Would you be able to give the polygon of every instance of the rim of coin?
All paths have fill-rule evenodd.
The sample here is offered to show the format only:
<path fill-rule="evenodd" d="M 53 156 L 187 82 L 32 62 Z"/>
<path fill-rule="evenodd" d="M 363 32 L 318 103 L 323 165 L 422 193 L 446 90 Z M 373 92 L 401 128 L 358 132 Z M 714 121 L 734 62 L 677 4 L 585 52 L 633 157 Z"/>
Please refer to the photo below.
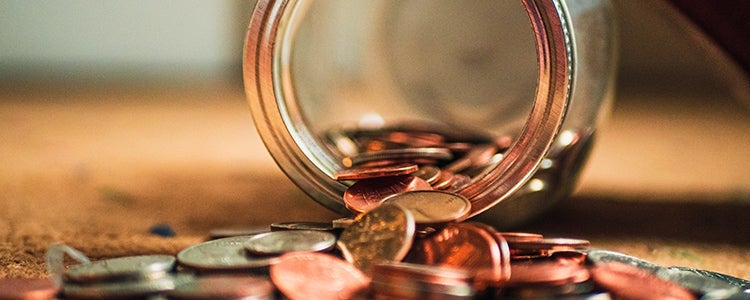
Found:
<path fill-rule="evenodd" d="M 310 252 L 292 252 L 281 256 L 278 263 L 270 267 L 270 277 L 274 284 L 284 295 L 291 299 L 351 299 L 359 292 L 367 288 L 371 279 L 354 266 L 342 260 L 326 254 Z"/>
<path fill-rule="evenodd" d="M 45 278 L 0 278 L 0 299 L 52 299 L 57 294 L 60 289 L 52 280 Z"/>
<path fill-rule="evenodd" d="M 332 222 L 323 222 L 301 221 L 297 221 L 295 222 L 284 222 L 272 223 L 270 226 L 271 231 L 297 230 L 309 230 L 330 232 L 338 229 L 333 226 Z"/>
<path fill-rule="evenodd" d="M 209 233 L 209 239 L 212 240 L 223 238 L 241 236 L 246 236 L 253 235 L 261 233 L 269 232 L 270 228 L 267 226 L 252 226 L 248 227 L 231 227 L 212 229 Z"/>
<path fill-rule="evenodd" d="M 721 290 L 725 291 L 728 293 L 738 293 L 741 291 L 739 287 L 732 284 L 726 281 L 696 273 L 690 269 L 676 268 L 671 267 L 659 270 L 655 275 L 662 279 L 670 281 L 690 290 L 700 294 L 707 294 L 714 291 Z"/>
<path fill-rule="evenodd" d="M 610 262 L 596 265 L 588 269 L 592 278 L 596 284 L 602 287 L 619 299 L 695 299 L 693 293 L 677 284 L 660 278 L 646 271 L 630 265 L 616 262 Z"/>
<path fill-rule="evenodd" d="M 498 232 L 497 234 L 501 235 L 504 239 L 510 243 L 513 242 L 518 242 L 535 241 L 543 239 L 544 237 L 542 234 L 525 232 Z"/>
<path fill-rule="evenodd" d="M 440 170 L 437 166 L 431 165 L 424 165 L 419 167 L 419 169 L 415 173 L 411 174 L 423 179 L 428 183 L 432 185 L 439 179 L 440 175 Z"/>
<path fill-rule="evenodd" d="M 534 262 L 527 261 L 520 263 L 515 263 L 511 264 L 511 275 L 509 279 L 501 284 L 505 286 L 515 286 L 529 284 L 539 284 L 555 286 L 559 285 L 584 282 L 590 279 L 590 274 L 587 268 L 579 264 L 560 264 L 554 261 Z"/>
<path fill-rule="evenodd" d="M 178 285 L 190 280 L 191 275 L 181 274 L 176 275 L 169 275 L 163 278 L 147 280 L 141 280 L 121 281 L 100 283 L 88 284 L 64 284 L 62 288 L 63 294 L 67 297 L 105 299 L 120 298 L 130 298 L 141 297 L 168 291 L 173 289 Z"/>
<path fill-rule="evenodd" d="M 426 225 L 439 224 L 463 220 L 469 213 L 471 209 L 471 202 L 462 196 L 454 193 L 435 190 L 424 190 L 422 191 L 410 191 L 393 195 L 386 198 L 382 201 L 383 204 L 390 203 L 396 204 L 410 211 L 414 217 L 415 222 L 420 225 Z"/>
<path fill-rule="evenodd" d="M 412 174 L 419 170 L 418 165 L 413 163 L 398 163 L 398 164 L 375 167 L 353 167 L 336 171 L 333 176 L 335 180 L 358 180 L 381 177 L 395 176 Z"/>
<path fill-rule="evenodd" d="M 285 230 L 281 231 L 274 231 L 255 235 L 248 239 L 245 244 L 245 248 L 250 254 L 261 255 L 278 255 L 290 252 L 299 251 L 321 252 L 330 250 L 335 246 L 336 240 L 336 236 L 329 232 L 314 230 Z"/>
<path fill-rule="evenodd" d="M 663 267 L 648 261 L 623 253 L 610 250 L 598 249 L 591 249 L 587 251 L 587 261 L 595 265 L 613 262 L 621 263 L 633 266 L 653 274 L 656 274 L 659 270 L 663 269 Z"/>
<path fill-rule="evenodd" d="M 213 240 L 194 245 L 184 249 L 178 253 L 177 258 L 180 265 L 190 268 L 209 271 L 216 270 L 249 270 L 267 267 L 277 262 L 279 257 L 265 257 L 251 256 L 246 253 L 245 247 L 247 240 L 254 236 L 239 236 Z"/>
<path fill-rule="evenodd" d="M 512 251 L 537 251 L 550 253 L 556 251 L 583 251 L 588 250 L 591 244 L 589 240 L 570 238 L 541 238 L 543 239 L 524 241 L 507 241 Z"/>
<path fill-rule="evenodd" d="M 238 274 L 215 274 L 196 277 L 178 285 L 172 290 L 165 294 L 170 299 L 235 299 L 239 298 L 246 299 L 251 299 L 246 297 L 257 297 L 261 299 L 265 299 L 272 296 L 275 291 L 274 287 L 269 280 L 257 276 Z"/>
<path fill-rule="evenodd" d="M 408 253 L 413 243 L 415 232 L 415 225 L 414 218 L 411 212 L 397 205 L 388 205 L 381 206 L 362 215 L 344 230 L 339 237 L 337 244 L 345 259 L 363 272 L 368 272 L 372 265 L 388 261 L 401 261 Z"/>
<path fill-rule="evenodd" d="M 408 159 L 425 158 L 443 160 L 449 160 L 453 158 L 452 152 L 449 149 L 440 147 L 416 147 L 412 148 L 389 149 L 378 151 L 360 153 L 354 156 L 343 157 L 342 162 L 344 166 L 349 167 L 355 166 L 364 163 L 374 161 L 389 160 Z"/>
<path fill-rule="evenodd" d="M 398 277 L 420 282 L 439 284 L 449 284 L 459 282 L 468 284 L 472 277 L 469 271 L 465 269 L 446 266 L 435 266 L 402 262 L 384 262 L 373 266 L 372 271 L 373 280 L 377 280 L 377 276 Z"/>
<path fill-rule="evenodd" d="M 95 261 L 88 263 L 74 265 L 67 269 L 65 273 L 66 279 L 72 281 L 82 283 L 100 282 L 127 279 L 157 278 L 162 277 L 176 266 L 176 258 L 171 255 L 141 255 L 139 256 L 130 256 L 106 259 Z"/>
<path fill-rule="evenodd" d="M 344 193 L 343 200 L 347 208 L 354 212 L 361 213 L 367 212 L 379 206 L 386 197 L 403 192 L 415 190 L 431 190 L 432 186 L 422 179 L 411 175 L 396 176 L 373 178 L 358 181 L 351 185 Z"/>

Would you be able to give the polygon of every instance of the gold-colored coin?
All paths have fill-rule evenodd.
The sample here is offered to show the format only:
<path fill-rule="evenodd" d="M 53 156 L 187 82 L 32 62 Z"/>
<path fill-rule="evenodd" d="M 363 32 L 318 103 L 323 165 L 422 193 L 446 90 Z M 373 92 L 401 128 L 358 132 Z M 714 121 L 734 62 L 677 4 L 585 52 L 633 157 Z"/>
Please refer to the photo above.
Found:
<path fill-rule="evenodd" d="M 386 198 L 382 203 L 395 203 L 408 210 L 413 214 L 417 224 L 429 225 L 430 224 L 440 224 L 455 221 L 460 221 L 467 216 L 470 211 L 471 205 L 470 201 L 460 195 L 449 192 L 430 190 L 424 191 L 413 191 L 397 194 Z"/>
<path fill-rule="evenodd" d="M 397 205 L 389 204 L 379 207 L 361 216 L 341 233 L 338 244 L 345 259 L 364 272 L 369 272 L 370 267 L 379 263 L 394 261 L 401 261 L 407 254 L 413 242 L 415 230 L 414 216 L 407 210 Z"/>

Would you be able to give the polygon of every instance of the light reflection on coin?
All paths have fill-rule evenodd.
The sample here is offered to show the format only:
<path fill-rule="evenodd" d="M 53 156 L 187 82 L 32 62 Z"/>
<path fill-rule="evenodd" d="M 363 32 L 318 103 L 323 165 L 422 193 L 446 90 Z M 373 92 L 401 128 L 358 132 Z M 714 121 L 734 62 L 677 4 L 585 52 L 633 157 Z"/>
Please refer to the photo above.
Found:
<path fill-rule="evenodd" d="M 430 159 L 447 160 L 452 159 L 453 156 L 450 150 L 446 148 L 432 147 L 425 147 L 423 148 L 412 148 L 390 149 L 379 151 L 361 153 L 355 156 L 351 156 L 345 157 L 342 161 L 344 166 L 349 167 L 372 161 L 391 160 L 426 158 Z"/>
<path fill-rule="evenodd" d="M 176 261 L 175 257 L 170 255 L 144 255 L 142 256 L 134 256 L 106 259 L 84 264 L 73 265 L 67 270 L 65 274 L 68 280 L 87 283 L 121 279 L 134 279 L 164 276 L 164 274 L 174 268 Z"/>
<path fill-rule="evenodd" d="M 292 230 L 290 231 L 277 231 L 255 235 L 247 240 L 245 248 L 250 254 L 265 255 L 277 255 L 289 252 L 298 251 L 326 251 L 332 249 L 336 242 L 336 236 L 331 233 L 322 231 L 306 230 Z"/>
<path fill-rule="evenodd" d="M 433 184 L 439 179 L 440 175 L 440 170 L 438 167 L 431 165 L 426 165 L 424 166 L 420 166 L 419 168 L 413 175 L 423 179 L 424 180 L 429 184 Z"/>
<path fill-rule="evenodd" d="M 305 252 L 295 252 L 282 255 L 278 263 L 270 267 L 270 277 L 279 290 L 290 299 L 303 299 L 310 300 L 319 299 L 323 300 L 332 299 L 351 299 L 359 292 L 365 289 L 370 284 L 370 278 L 353 266 L 341 260 L 325 254 Z"/>
<path fill-rule="evenodd" d="M 348 188 L 345 192 L 343 196 L 344 203 L 346 207 L 355 212 L 367 212 L 379 206 L 383 199 L 389 196 L 407 191 L 420 190 L 431 190 L 432 188 L 429 184 L 420 178 L 410 175 L 396 176 L 367 179 L 358 181 Z"/>
<path fill-rule="evenodd" d="M 695 273 L 691 269 L 670 267 L 659 270 L 655 275 L 661 278 L 675 283 L 692 291 L 702 294 L 706 294 L 718 290 L 724 290 L 729 294 L 738 293 L 740 292 L 740 288 L 725 281 Z"/>
<path fill-rule="evenodd" d="M 447 192 L 434 191 L 413 191 L 397 194 L 386 198 L 382 203 L 395 203 L 408 210 L 412 213 L 417 224 L 436 224 L 462 220 L 470 212 L 471 204 L 467 199 L 459 195 Z"/>
<path fill-rule="evenodd" d="M 633 266 L 646 271 L 652 274 L 656 274 L 659 270 L 663 269 L 662 267 L 653 263 L 622 253 L 614 251 L 599 249 L 592 249 L 587 252 L 587 260 L 593 264 L 603 264 L 611 262 L 617 262 Z"/>
<path fill-rule="evenodd" d="M 392 176 L 407 175 L 415 172 L 419 169 L 418 165 L 411 163 L 399 163 L 401 164 L 390 165 L 379 167 L 355 167 L 341 170 L 334 173 L 334 180 L 358 180 L 371 178 Z"/>
<path fill-rule="evenodd" d="M 266 267 L 278 261 L 278 257 L 260 257 L 247 255 L 245 248 L 246 242 L 253 236 L 240 236 L 220 239 L 209 241 L 186 248 L 178 253 L 177 258 L 180 264 L 187 267 L 203 270 L 248 270 Z"/>
<path fill-rule="evenodd" d="M 401 261 L 410 249 L 414 238 L 415 228 L 414 218 L 409 211 L 396 205 L 383 205 L 362 216 L 343 231 L 339 238 L 338 244 L 346 260 L 362 271 L 368 272 L 372 265 L 390 261 Z"/>
<path fill-rule="evenodd" d="M 281 222 L 279 223 L 273 223 L 270 227 L 272 231 L 293 230 L 309 230 L 330 232 L 335 230 L 331 222 Z"/>

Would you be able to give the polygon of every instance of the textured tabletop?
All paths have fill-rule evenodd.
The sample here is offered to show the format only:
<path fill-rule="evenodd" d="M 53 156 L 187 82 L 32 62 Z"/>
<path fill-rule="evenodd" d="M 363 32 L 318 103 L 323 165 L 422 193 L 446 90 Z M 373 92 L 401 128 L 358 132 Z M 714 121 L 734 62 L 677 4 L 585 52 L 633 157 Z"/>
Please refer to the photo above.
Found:
<path fill-rule="evenodd" d="M 0 89 L 0 255 L 0 277 L 45 277 L 44 252 L 50 243 L 63 242 L 94 258 L 144 254 L 175 254 L 180 250 L 205 239 L 210 229 L 267 224 L 284 221 L 320 221 L 338 218 L 298 190 L 278 169 L 255 132 L 240 84 L 193 86 L 84 87 L 35 84 Z M 622 251 L 666 266 L 677 265 L 706 269 L 750 279 L 750 152 L 750 110 L 738 104 L 711 100 L 709 95 L 648 95 L 622 93 L 608 123 L 601 128 L 595 149 L 576 193 L 543 218 L 516 230 L 536 231 L 551 236 L 577 237 L 591 240 L 594 247 Z M 175 231 L 175 237 L 162 237 L 149 233 L 149 229 L 162 223 Z"/>

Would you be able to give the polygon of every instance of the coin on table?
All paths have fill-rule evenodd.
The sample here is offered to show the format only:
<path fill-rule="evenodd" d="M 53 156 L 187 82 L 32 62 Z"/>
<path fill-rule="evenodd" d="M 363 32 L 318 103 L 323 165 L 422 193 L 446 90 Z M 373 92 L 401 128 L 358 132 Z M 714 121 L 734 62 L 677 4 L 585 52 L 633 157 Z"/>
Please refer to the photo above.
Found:
<path fill-rule="evenodd" d="M 416 223 L 422 225 L 438 224 L 462 220 L 469 214 L 471 207 L 470 201 L 460 195 L 448 192 L 431 190 L 426 190 L 422 191 L 411 191 L 397 194 L 390 196 L 383 200 L 383 203 L 391 203 L 396 204 L 410 211 L 414 217 Z"/>
<path fill-rule="evenodd" d="M 655 275 L 661 278 L 675 283 L 683 287 L 700 294 L 708 294 L 714 292 L 718 292 L 721 294 L 733 294 L 741 292 L 740 287 L 734 285 L 726 281 L 706 276 L 696 272 L 691 268 L 672 267 L 659 270 Z"/>
<path fill-rule="evenodd" d="M 183 274 L 173 275 L 169 275 L 162 278 L 146 280 L 132 280 L 87 284 L 67 283 L 63 285 L 63 294 L 66 299 L 113 299 L 115 298 L 138 299 L 172 290 L 177 286 L 188 280 L 191 276 Z"/>
<path fill-rule="evenodd" d="M 251 226 L 249 227 L 236 227 L 220 228 L 214 229 L 209 232 L 209 239 L 212 240 L 223 238 L 240 236 L 244 236 L 253 235 L 261 233 L 269 232 L 270 230 L 268 226 Z"/>
<path fill-rule="evenodd" d="M 750 280 L 741 279 L 736 277 L 712 271 L 685 267 L 672 266 L 667 269 L 672 270 L 683 272 L 688 272 L 693 273 L 697 275 L 705 277 L 712 278 L 725 282 L 738 288 L 743 290 L 750 289 Z"/>
<path fill-rule="evenodd" d="M 194 277 L 178 285 L 172 290 L 166 293 L 167 299 L 242 299 L 265 300 L 274 299 L 275 289 L 269 280 L 259 277 L 247 275 L 240 275 L 219 274 Z"/>
<path fill-rule="evenodd" d="M 102 282 L 106 281 L 163 277 L 175 267 L 176 261 L 175 257 L 171 255 L 144 255 L 140 256 L 131 256 L 100 260 L 88 263 L 80 264 L 71 266 L 65 273 L 67 280 L 81 283 Z"/>
<path fill-rule="evenodd" d="M 646 271 L 652 274 L 656 274 L 659 270 L 663 269 L 663 267 L 642 259 L 622 253 L 610 250 L 596 249 L 587 250 L 587 260 L 594 265 L 615 262 L 621 263 L 633 266 Z"/>
<path fill-rule="evenodd" d="M 329 232 L 310 230 L 289 230 L 285 231 L 276 231 L 255 235 L 248 239 L 244 247 L 249 253 L 259 255 L 279 255 L 285 253 L 297 251 L 310 251 L 314 252 L 323 251 L 327 251 L 333 248 L 336 242 L 336 236 Z"/>
<path fill-rule="evenodd" d="M 59 289 L 50 279 L 30 278 L 0 278 L 0 300 L 19 300 L 23 299 L 34 300 L 42 300 L 53 299 L 56 294 L 58 293 Z"/>
<path fill-rule="evenodd" d="M 695 299 L 696 297 L 688 290 L 672 282 L 664 280 L 645 270 L 626 264 L 615 262 L 594 265 L 589 270 L 593 279 L 596 284 L 615 296 L 616 299 Z"/>
<path fill-rule="evenodd" d="M 410 263 L 445 266 L 467 269 L 474 274 L 481 277 L 481 281 L 494 282 L 500 282 L 506 280 L 510 275 L 510 270 L 508 266 L 509 259 L 503 250 L 503 246 L 499 244 L 495 232 L 489 232 L 487 228 L 470 223 L 451 223 L 440 231 L 427 238 L 416 240 L 404 261 Z"/>
<path fill-rule="evenodd" d="M 372 266 L 372 282 L 371 286 L 376 299 L 473 299 L 475 292 L 471 285 L 472 276 L 467 270 L 447 267 L 422 265 L 399 262 L 390 262 Z"/>
<path fill-rule="evenodd" d="M 343 196 L 343 200 L 346 207 L 352 211 L 360 213 L 367 212 L 379 206 L 383 199 L 389 196 L 407 191 L 420 190 L 431 190 L 432 188 L 427 182 L 420 178 L 410 175 L 405 175 L 401 176 L 396 176 L 366 179 L 358 181 L 349 187 L 345 192 Z"/>
<path fill-rule="evenodd" d="M 367 288 L 371 279 L 352 265 L 335 257 L 326 254 L 309 252 L 293 252 L 280 256 L 279 262 L 270 267 L 270 277 L 278 289 L 289 299 L 351 299 L 358 293 Z"/>
<path fill-rule="evenodd" d="M 335 172 L 333 176 L 335 180 L 359 180 L 371 178 L 405 175 L 407 175 L 416 172 L 419 168 L 417 164 L 409 163 L 401 163 L 393 165 L 389 165 L 378 167 L 353 167 Z"/>
<path fill-rule="evenodd" d="M 332 232 L 337 231 L 337 228 L 334 228 L 332 222 L 281 222 L 277 223 L 270 224 L 271 231 L 297 230 L 310 230 L 319 231 Z"/>
<path fill-rule="evenodd" d="M 514 259 L 527 258 L 544 257 L 549 256 L 556 252 L 563 251 L 584 251 L 588 250 L 590 246 L 590 242 L 587 240 L 567 238 L 543 238 L 543 239 L 523 241 L 507 241 L 511 251 L 511 255 Z"/>
<path fill-rule="evenodd" d="M 544 239 L 542 234 L 523 232 L 498 232 L 504 239 L 510 243 L 513 242 L 517 242 L 534 241 Z"/>
<path fill-rule="evenodd" d="M 338 245 L 345 259 L 364 272 L 368 272 L 372 265 L 390 261 L 401 261 L 410 249 L 414 238 L 415 230 L 414 218 L 409 211 L 397 205 L 383 205 L 363 215 L 343 231 L 339 238 Z"/>
<path fill-rule="evenodd" d="M 279 260 L 277 257 L 260 257 L 247 255 L 245 248 L 247 241 L 253 236 L 237 236 L 209 241 L 186 248 L 179 252 L 177 256 L 177 260 L 182 266 L 202 270 L 250 270 L 267 267 Z"/>

